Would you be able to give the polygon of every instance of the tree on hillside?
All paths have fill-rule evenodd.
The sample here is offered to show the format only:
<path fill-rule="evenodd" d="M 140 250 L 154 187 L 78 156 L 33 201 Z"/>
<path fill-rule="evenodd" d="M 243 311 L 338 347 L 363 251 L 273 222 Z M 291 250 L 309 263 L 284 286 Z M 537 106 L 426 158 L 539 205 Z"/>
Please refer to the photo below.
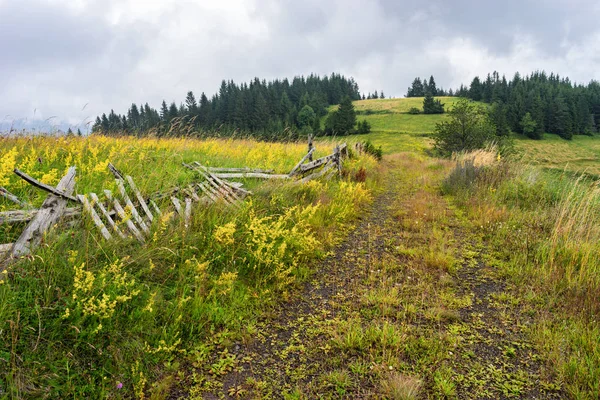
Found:
<path fill-rule="evenodd" d="M 418 77 L 416 78 L 415 78 L 411 86 L 412 87 L 409 87 L 407 92 L 406 97 L 423 97 L 424 95 L 424 89 L 423 84 L 420 78 Z"/>
<path fill-rule="evenodd" d="M 437 94 L 437 90 L 435 81 L 433 75 L 431 75 L 429 80 L 428 89 L 428 93 L 432 95 L 432 96 L 436 96 Z"/>
<path fill-rule="evenodd" d="M 537 124 L 535 120 L 534 120 L 529 112 L 527 112 L 523 117 L 520 122 L 521 127 L 523 134 L 530 138 L 535 139 L 541 139 L 541 137 L 537 136 L 536 131 Z"/>
<path fill-rule="evenodd" d="M 326 121 L 326 133 L 330 135 L 347 135 L 353 132 L 356 121 L 356 113 L 350 97 L 346 96 L 342 100 L 337 111 L 330 113 Z"/>
<path fill-rule="evenodd" d="M 440 114 L 444 113 L 444 106 L 440 100 L 434 99 L 433 95 L 429 91 L 425 97 L 423 103 L 423 114 Z"/>
<path fill-rule="evenodd" d="M 509 136 L 510 130 L 506 116 L 506 108 L 504 104 L 499 102 L 494 102 L 489 110 L 489 117 L 491 121 L 495 127 L 497 136 Z"/>
<path fill-rule="evenodd" d="M 302 131 L 302 129 L 308 127 L 312 129 L 313 124 L 314 126 L 314 121 L 317 117 L 313 109 L 309 105 L 305 105 L 300 111 L 297 118 L 298 120 L 298 125 Z"/>
<path fill-rule="evenodd" d="M 449 112 L 450 118 L 441 122 L 436 125 L 433 136 L 435 149 L 441 156 L 450 156 L 453 152 L 468 151 L 480 148 L 483 148 L 494 140 L 495 136 L 495 128 L 489 118 L 486 110 L 482 107 L 473 103 L 467 99 L 461 98 L 453 107 Z"/>
<path fill-rule="evenodd" d="M 197 103 L 194 95 L 192 91 L 189 91 L 186 96 L 186 100 L 185 101 L 186 105 L 187 113 L 191 115 L 196 115 L 197 113 Z"/>

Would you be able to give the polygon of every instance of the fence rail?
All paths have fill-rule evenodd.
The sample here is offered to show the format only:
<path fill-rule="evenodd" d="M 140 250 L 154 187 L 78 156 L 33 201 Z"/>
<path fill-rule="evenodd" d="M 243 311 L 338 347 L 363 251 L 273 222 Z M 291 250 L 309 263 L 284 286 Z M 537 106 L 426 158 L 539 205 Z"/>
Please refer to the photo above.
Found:
<path fill-rule="evenodd" d="M 305 182 L 323 177 L 330 178 L 341 171 L 343 158 L 349 154 L 345 143 L 334 148 L 333 153 L 312 161 L 315 148 L 310 137 L 308 152 L 294 167 L 288 174 L 275 174 L 273 170 L 252 168 L 207 167 L 196 161 L 191 163 L 183 163 L 183 167 L 193 171 L 199 179 L 186 188 L 174 187 L 149 197 L 144 197 L 131 176 L 124 174 L 109 162 L 108 167 L 115 179 L 119 195 L 114 195 L 110 190 L 104 189 L 102 198 L 95 193 L 74 194 L 76 169 L 73 165 L 55 187 L 40 182 L 16 168 L 14 173 L 33 186 L 48 193 L 46 198 L 39 209 L 33 209 L 29 203 L 20 199 L 5 188 L 0 187 L 0 196 L 24 209 L 0 212 L 0 224 L 28 223 L 14 243 L 0 244 L 0 272 L 20 258 L 33 252 L 44 236 L 61 219 L 79 217 L 83 214 L 88 215 L 105 240 L 112 240 L 115 235 L 122 239 L 131 236 L 143 244 L 151 231 L 152 223 L 163 214 L 154 200 L 169 198 L 176 212 L 186 228 L 191 224 L 194 203 L 207 204 L 218 203 L 237 208 L 246 197 L 252 195 L 251 191 L 243 188 L 243 182 L 235 182 L 228 179 L 272 179 Z M 69 202 L 77 204 L 73 207 L 67 207 Z M 0 274 L 0 281 L 6 274 Z"/>

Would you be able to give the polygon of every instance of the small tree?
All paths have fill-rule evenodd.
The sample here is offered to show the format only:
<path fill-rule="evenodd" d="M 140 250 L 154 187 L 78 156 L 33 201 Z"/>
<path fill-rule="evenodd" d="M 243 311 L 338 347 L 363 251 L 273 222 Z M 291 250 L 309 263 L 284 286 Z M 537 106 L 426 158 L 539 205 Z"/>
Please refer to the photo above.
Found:
<path fill-rule="evenodd" d="M 535 139 L 542 139 L 537 134 L 537 128 L 536 130 L 537 124 L 535 120 L 534 120 L 529 112 L 527 112 L 520 121 L 520 125 L 522 129 L 524 135 L 530 138 Z"/>
<path fill-rule="evenodd" d="M 330 113 L 326 120 L 326 130 L 328 134 L 345 135 L 351 134 L 356 124 L 356 114 L 351 99 L 346 95 L 342 100 L 337 111 Z"/>
<path fill-rule="evenodd" d="M 311 129 L 314 124 L 314 121 L 316 117 L 316 115 L 313 109 L 309 105 L 305 105 L 300 111 L 297 116 L 298 122 L 298 126 L 301 128 L 307 127 L 311 127 Z"/>
<path fill-rule="evenodd" d="M 367 122 L 366 118 L 365 120 L 361 121 L 358 122 L 357 127 L 357 133 L 360 134 L 367 134 L 371 132 L 371 125 Z"/>
<path fill-rule="evenodd" d="M 483 108 L 473 103 L 467 99 L 461 98 L 449 112 L 450 116 L 448 119 L 436 124 L 433 137 L 435 150 L 442 156 L 450 156 L 453 152 L 468 151 L 484 147 L 495 139 L 495 127 L 488 117 L 487 111 Z"/>
<path fill-rule="evenodd" d="M 423 114 L 440 114 L 444 113 L 444 106 L 439 99 L 437 100 L 428 92 L 425 96 L 423 103 Z"/>

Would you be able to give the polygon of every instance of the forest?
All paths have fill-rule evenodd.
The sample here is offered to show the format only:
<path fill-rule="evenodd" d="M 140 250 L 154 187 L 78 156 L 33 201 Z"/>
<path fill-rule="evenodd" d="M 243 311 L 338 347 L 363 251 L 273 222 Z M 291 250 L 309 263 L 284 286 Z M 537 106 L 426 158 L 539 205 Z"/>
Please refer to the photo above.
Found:
<path fill-rule="evenodd" d="M 179 105 L 174 102 L 168 104 L 164 99 L 159 110 L 155 109 L 146 104 L 140 105 L 132 104 L 125 115 L 116 114 L 113 110 L 96 118 L 92 131 L 110 135 L 121 135 L 125 133 L 135 133 L 142 136 L 152 133 L 158 136 L 173 136 L 188 135 L 193 132 L 212 130 L 218 132 L 225 136 L 247 134 L 264 139 L 274 139 L 295 138 L 300 132 L 307 133 L 320 132 L 320 118 L 327 114 L 327 108 L 331 105 L 340 104 L 345 97 L 351 100 L 360 100 L 359 88 L 353 78 L 347 78 L 339 74 L 322 77 L 312 74 L 307 77 L 297 75 L 291 82 L 287 79 L 268 81 L 257 78 L 248 83 L 237 84 L 232 81 L 222 81 L 219 91 L 209 98 L 203 91 L 198 100 L 191 90 Z"/>
<path fill-rule="evenodd" d="M 600 122 L 600 83 L 593 81 L 586 85 L 574 83 L 568 78 L 561 77 L 557 74 L 537 71 L 523 77 L 517 72 L 510 81 L 495 71 L 482 80 L 477 75 L 468 86 L 462 85 L 456 90 L 451 90 L 446 93 L 436 90 L 434 78 L 430 78 L 429 82 L 416 78 L 407 92 L 406 97 L 421 97 L 429 93 L 434 96 L 446 95 L 451 96 L 466 97 L 472 100 L 491 104 L 490 113 L 492 119 L 499 130 L 517 132 L 533 139 L 541 139 L 544 132 L 556 134 L 565 139 L 571 139 L 575 134 L 591 135 L 597 132 L 597 127 Z"/>

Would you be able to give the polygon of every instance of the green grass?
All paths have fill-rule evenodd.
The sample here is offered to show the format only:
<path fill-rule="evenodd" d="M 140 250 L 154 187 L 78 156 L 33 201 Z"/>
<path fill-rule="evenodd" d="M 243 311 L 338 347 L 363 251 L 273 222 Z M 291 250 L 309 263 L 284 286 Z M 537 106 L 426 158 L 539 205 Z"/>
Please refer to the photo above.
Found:
<path fill-rule="evenodd" d="M 592 175 L 600 176 L 600 136 L 586 136 L 576 135 L 569 141 L 562 139 L 558 135 L 546 134 L 542 140 L 536 141 L 521 137 L 515 141 L 516 147 L 524 163 L 535 165 L 544 168 L 562 170 L 566 170 L 580 173 L 585 172 Z"/>

